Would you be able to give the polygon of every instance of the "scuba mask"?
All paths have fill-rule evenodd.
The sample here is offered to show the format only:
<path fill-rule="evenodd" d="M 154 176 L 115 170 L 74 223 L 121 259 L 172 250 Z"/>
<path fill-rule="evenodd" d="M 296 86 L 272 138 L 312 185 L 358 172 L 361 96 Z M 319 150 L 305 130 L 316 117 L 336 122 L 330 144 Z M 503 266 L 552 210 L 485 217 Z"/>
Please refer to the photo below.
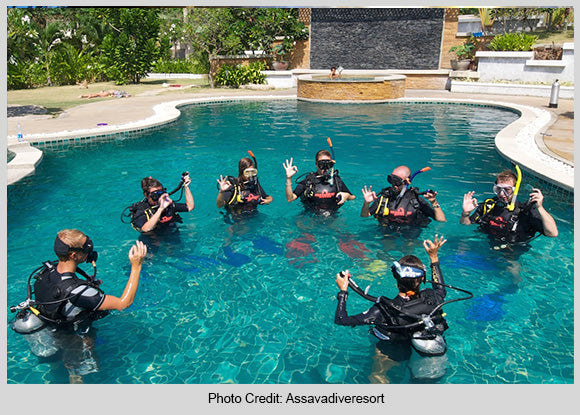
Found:
<path fill-rule="evenodd" d="M 318 160 L 316 163 L 318 168 L 323 171 L 327 171 L 331 169 L 334 165 L 336 163 L 332 160 L 328 160 L 324 159 L 326 160 Z"/>
<path fill-rule="evenodd" d="M 253 167 L 248 167 L 250 168 L 246 168 L 243 172 L 243 175 L 246 180 L 245 184 L 246 184 L 247 187 L 252 188 L 256 186 L 257 182 L 257 173 L 258 173 L 257 169 Z"/>
<path fill-rule="evenodd" d="M 394 186 L 400 186 L 404 184 L 408 183 L 408 179 L 404 179 L 398 176 L 390 174 L 390 175 L 387 176 L 387 182 Z"/>
<path fill-rule="evenodd" d="M 398 262 L 396 261 L 392 263 L 391 269 L 394 276 L 397 280 L 407 278 L 417 279 L 418 278 L 422 279 L 425 278 L 426 272 L 424 268 L 420 268 L 404 265 L 403 266 Z"/>
<path fill-rule="evenodd" d="M 86 262 L 89 263 L 96 262 L 98 257 L 98 252 L 94 250 L 94 246 L 92 240 L 86 235 L 86 240 L 82 248 L 72 247 L 66 244 L 57 236 L 54 243 L 54 249 L 55 253 L 59 256 L 66 256 L 70 251 L 78 252 L 82 252 L 87 255 Z"/>
<path fill-rule="evenodd" d="M 164 188 L 162 189 L 151 192 L 149 192 L 149 196 L 153 201 L 157 202 L 163 194 L 167 192 L 168 191 Z"/>
<path fill-rule="evenodd" d="M 505 196 L 508 197 L 512 195 L 514 193 L 515 187 L 510 185 L 504 184 L 494 184 L 493 188 L 493 192 L 498 196 L 499 196 L 501 192 L 504 192 Z"/>

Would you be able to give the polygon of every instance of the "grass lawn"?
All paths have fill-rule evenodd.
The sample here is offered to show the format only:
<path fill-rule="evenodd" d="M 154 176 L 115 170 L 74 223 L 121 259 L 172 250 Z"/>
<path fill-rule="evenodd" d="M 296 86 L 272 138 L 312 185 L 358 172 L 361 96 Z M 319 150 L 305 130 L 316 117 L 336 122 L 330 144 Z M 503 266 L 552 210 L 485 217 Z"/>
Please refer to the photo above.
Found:
<path fill-rule="evenodd" d="M 76 85 L 60 86 L 7 91 L 7 105 L 35 105 L 44 107 L 48 114 L 57 115 L 67 109 L 90 101 L 109 100 L 113 98 L 97 98 L 85 99 L 77 98 L 82 94 L 96 93 L 102 90 L 117 89 L 123 90 L 133 96 L 144 93 L 158 93 L 167 94 L 176 93 L 184 89 L 165 88 L 161 85 L 164 83 L 186 86 L 194 85 L 201 88 L 209 88 L 209 84 L 207 80 L 203 79 L 151 79 L 143 80 L 140 84 L 120 85 L 115 85 L 114 82 L 104 82 L 88 84 L 88 88 L 80 88 Z M 187 89 L 187 91 L 192 91 L 192 89 Z"/>
<path fill-rule="evenodd" d="M 565 32 L 549 32 L 545 31 L 535 32 L 525 32 L 528 34 L 538 36 L 536 43 L 539 44 L 552 44 L 552 42 L 555 44 L 574 43 L 574 29 L 570 29 Z"/>

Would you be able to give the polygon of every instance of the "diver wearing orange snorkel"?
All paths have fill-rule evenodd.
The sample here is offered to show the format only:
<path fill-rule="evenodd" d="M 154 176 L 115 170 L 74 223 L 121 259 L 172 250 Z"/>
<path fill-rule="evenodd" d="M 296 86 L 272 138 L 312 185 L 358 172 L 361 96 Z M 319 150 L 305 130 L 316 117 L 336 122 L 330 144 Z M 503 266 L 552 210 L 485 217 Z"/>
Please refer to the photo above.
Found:
<path fill-rule="evenodd" d="M 362 217 L 374 216 L 381 224 L 386 226 L 397 227 L 401 224 L 426 225 L 433 219 L 440 222 L 446 222 L 446 218 L 436 198 L 437 192 L 429 189 L 424 192 L 419 192 L 417 188 L 410 186 L 411 182 L 415 175 L 431 169 L 427 166 L 411 175 L 411 170 L 406 166 L 397 166 L 387 178 L 392 187 L 383 188 L 378 195 L 372 190 L 372 186 L 362 188 L 364 200 L 360 215 Z"/>

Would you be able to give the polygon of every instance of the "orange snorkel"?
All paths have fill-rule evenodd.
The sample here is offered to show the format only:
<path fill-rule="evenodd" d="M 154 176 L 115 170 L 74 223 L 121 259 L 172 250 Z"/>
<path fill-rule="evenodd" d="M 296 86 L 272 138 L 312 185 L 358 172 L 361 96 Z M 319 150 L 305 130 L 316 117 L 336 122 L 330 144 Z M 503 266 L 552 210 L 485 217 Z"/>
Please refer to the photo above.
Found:
<path fill-rule="evenodd" d="M 425 167 L 415 172 L 410 176 L 408 180 L 410 184 L 413 179 L 417 174 L 425 172 L 431 170 L 431 168 L 429 167 Z"/>
<path fill-rule="evenodd" d="M 258 168 L 257 163 L 257 161 L 252 151 L 250 150 L 248 150 L 248 154 L 250 155 L 254 162 L 254 167 L 257 169 Z"/>

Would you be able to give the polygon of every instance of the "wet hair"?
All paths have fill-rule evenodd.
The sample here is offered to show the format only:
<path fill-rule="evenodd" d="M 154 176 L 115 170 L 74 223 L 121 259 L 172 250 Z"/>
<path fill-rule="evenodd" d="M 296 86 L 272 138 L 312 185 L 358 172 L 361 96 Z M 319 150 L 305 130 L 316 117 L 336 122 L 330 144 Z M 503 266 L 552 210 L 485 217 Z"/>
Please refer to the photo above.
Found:
<path fill-rule="evenodd" d="M 155 179 L 150 176 L 146 177 L 141 180 L 141 187 L 144 193 L 149 193 L 149 189 L 159 187 L 163 187 L 161 183 L 156 179 Z"/>
<path fill-rule="evenodd" d="M 246 179 L 245 179 L 243 174 L 245 169 L 252 167 L 255 167 L 254 164 L 253 160 L 247 157 L 246 157 L 239 159 L 238 168 L 238 179 L 239 183 L 243 183 Z"/>
<path fill-rule="evenodd" d="M 418 293 L 420 285 L 426 278 L 397 278 L 397 285 L 400 292 L 406 293 L 412 291 Z M 425 266 L 419 258 L 413 255 L 407 255 L 398 260 L 398 261 L 401 266 L 410 266 L 415 268 L 419 268 L 425 270 Z"/>
<path fill-rule="evenodd" d="M 504 170 L 497 175 L 495 183 L 513 181 L 514 184 L 517 183 L 517 176 L 513 171 L 509 170 Z"/>
<path fill-rule="evenodd" d="M 324 150 L 320 150 L 316 153 L 315 160 L 316 161 L 318 161 L 321 155 L 322 156 L 327 156 L 330 158 L 332 158 L 331 153 L 327 150 L 326 150 L 322 149 Z"/>
<path fill-rule="evenodd" d="M 58 232 L 57 236 L 63 243 L 67 245 L 71 248 L 83 248 L 84 243 L 86 239 L 86 235 L 79 230 L 75 229 L 65 229 Z M 70 260 L 68 252 L 66 255 L 57 255 L 59 261 L 65 262 Z"/>

